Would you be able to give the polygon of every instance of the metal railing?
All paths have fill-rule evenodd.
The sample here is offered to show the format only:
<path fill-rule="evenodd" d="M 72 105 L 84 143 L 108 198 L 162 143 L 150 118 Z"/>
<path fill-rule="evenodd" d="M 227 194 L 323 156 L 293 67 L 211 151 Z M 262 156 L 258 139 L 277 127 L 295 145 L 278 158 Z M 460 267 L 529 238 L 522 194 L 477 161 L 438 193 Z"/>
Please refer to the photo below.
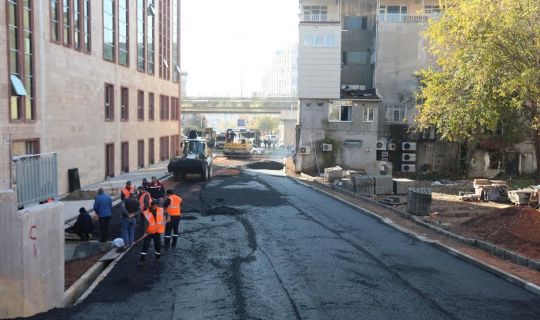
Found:
<path fill-rule="evenodd" d="M 392 14 L 388 13 L 386 14 L 379 14 L 377 17 L 378 21 L 395 22 L 425 22 L 429 20 L 430 19 L 438 19 L 441 15 L 440 13 L 436 13 L 420 15 L 402 14 Z"/>
<path fill-rule="evenodd" d="M 31 155 L 12 157 L 14 169 L 14 188 L 17 193 L 19 207 L 38 203 L 49 198 L 57 198 L 58 194 L 57 157 L 57 153 L 49 153 L 45 154 Z"/>
<path fill-rule="evenodd" d="M 326 14 L 303 14 L 301 15 L 300 16 L 300 22 L 326 23 L 339 22 L 340 22 L 339 16 L 335 16 Z"/>

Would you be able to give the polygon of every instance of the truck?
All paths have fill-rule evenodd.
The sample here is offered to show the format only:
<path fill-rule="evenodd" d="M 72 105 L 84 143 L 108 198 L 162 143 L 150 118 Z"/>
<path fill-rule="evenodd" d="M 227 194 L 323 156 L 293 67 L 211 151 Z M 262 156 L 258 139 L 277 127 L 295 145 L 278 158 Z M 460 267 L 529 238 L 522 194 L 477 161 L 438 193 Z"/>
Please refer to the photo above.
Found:
<path fill-rule="evenodd" d="M 175 158 L 171 159 L 168 165 L 168 172 L 172 173 L 174 181 L 178 181 L 181 179 L 185 179 L 187 174 L 200 174 L 201 180 L 208 181 L 212 178 L 213 172 L 213 158 L 212 153 L 208 147 L 207 142 L 204 138 L 198 136 L 196 130 L 189 131 L 188 138 L 183 143 L 183 152 L 180 158 Z"/>

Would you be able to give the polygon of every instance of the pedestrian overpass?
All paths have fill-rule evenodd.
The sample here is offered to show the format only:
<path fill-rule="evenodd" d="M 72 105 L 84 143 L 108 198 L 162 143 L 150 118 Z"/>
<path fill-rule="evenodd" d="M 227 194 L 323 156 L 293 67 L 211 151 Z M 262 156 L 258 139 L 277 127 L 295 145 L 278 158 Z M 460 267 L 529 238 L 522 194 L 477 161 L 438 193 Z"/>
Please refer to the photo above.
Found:
<path fill-rule="evenodd" d="M 297 97 L 252 97 L 248 98 L 238 97 L 185 97 L 181 99 L 181 113 L 199 113 L 206 114 L 210 113 L 231 114 L 280 114 L 284 111 L 292 111 L 297 109 Z"/>

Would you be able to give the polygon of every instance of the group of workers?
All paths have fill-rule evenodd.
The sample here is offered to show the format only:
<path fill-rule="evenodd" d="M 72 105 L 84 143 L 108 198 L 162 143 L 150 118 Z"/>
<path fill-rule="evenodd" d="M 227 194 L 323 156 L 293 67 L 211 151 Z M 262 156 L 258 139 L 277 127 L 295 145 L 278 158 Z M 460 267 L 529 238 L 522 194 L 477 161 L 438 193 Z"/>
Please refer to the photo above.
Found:
<path fill-rule="evenodd" d="M 153 242 L 156 261 L 161 257 L 161 236 L 164 235 L 164 247 L 176 247 L 178 241 L 179 227 L 181 212 L 182 198 L 170 190 L 165 191 L 163 184 L 158 181 L 156 177 L 152 177 L 151 182 L 143 179 L 142 185 L 137 188 L 128 180 L 120 192 L 122 210 L 121 229 L 121 235 L 124 247 L 132 246 L 135 242 L 135 231 L 139 221 L 143 229 L 143 246 L 140 254 L 139 265 L 143 265 L 150 243 Z M 94 202 L 94 211 L 99 219 L 100 237 L 101 242 L 107 241 L 109 230 L 109 222 L 112 215 L 112 198 L 100 188 Z M 93 226 L 90 215 L 85 208 L 80 208 L 80 213 L 74 226 L 68 229 L 68 232 L 77 233 L 85 241 L 89 241 Z"/>
<path fill-rule="evenodd" d="M 137 220 L 140 219 L 144 232 L 144 237 L 142 249 L 140 254 L 139 265 L 143 265 L 150 243 L 153 242 L 156 261 L 160 259 L 161 253 L 161 237 L 164 233 L 164 244 L 166 248 L 177 246 L 182 199 L 171 190 L 166 191 L 163 185 L 153 176 L 152 180 L 149 184 L 144 178 L 142 185 L 137 188 L 131 184 L 131 181 L 127 181 L 125 186 L 121 189 L 122 211 L 122 236 L 125 246 L 129 246 L 133 245 Z"/>

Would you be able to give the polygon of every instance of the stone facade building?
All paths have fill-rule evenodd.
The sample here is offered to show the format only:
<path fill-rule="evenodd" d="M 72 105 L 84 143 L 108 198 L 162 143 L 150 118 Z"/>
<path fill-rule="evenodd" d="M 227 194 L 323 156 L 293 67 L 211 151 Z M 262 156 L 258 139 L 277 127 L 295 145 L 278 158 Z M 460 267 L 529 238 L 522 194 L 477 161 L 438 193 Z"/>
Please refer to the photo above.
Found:
<path fill-rule="evenodd" d="M 68 192 L 68 169 L 77 168 L 82 186 L 99 181 L 107 177 L 144 167 L 179 153 L 180 106 L 179 63 L 179 24 L 180 0 L 49 0 L 6 0 L 0 7 L 0 42 L 6 44 L 0 55 L 0 134 L 2 138 L 0 148 L 0 186 L 4 188 L 13 185 L 12 156 L 54 152 L 58 153 L 58 177 L 60 194 Z"/>

